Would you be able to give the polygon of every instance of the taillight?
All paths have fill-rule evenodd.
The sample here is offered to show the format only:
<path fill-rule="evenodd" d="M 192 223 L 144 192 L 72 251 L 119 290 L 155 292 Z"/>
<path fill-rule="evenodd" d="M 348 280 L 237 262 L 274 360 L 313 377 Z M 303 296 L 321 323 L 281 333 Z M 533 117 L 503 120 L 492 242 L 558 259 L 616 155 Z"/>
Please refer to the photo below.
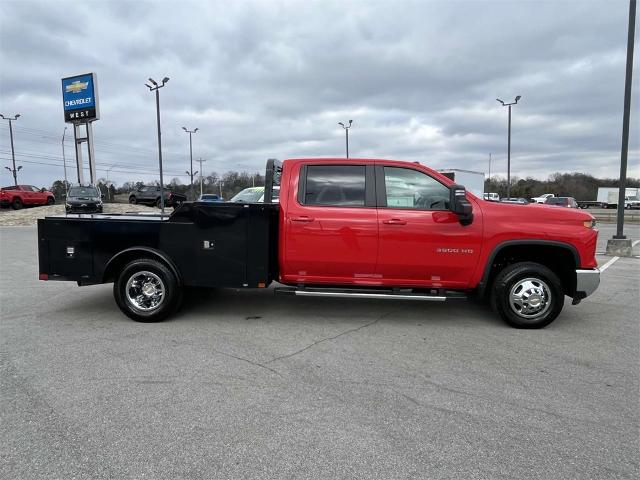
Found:
<path fill-rule="evenodd" d="M 46 273 L 40 273 L 39 276 L 39 280 L 46 280 L 44 281 L 48 280 L 48 274 Z"/>

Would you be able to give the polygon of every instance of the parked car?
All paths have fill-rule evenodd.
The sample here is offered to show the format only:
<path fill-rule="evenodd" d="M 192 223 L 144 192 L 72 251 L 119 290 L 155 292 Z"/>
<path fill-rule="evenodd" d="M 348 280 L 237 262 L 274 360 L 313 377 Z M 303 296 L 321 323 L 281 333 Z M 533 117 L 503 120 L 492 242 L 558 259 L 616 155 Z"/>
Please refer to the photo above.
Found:
<path fill-rule="evenodd" d="M 500 202 L 506 203 L 523 204 L 529 204 L 530 202 L 524 198 L 517 198 L 511 197 L 513 198 L 504 198 L 500 199 Z"/>
<path fill-rule="evenodd" d="M 2 187 L 2 194 L 0 194 L 0 201 L 2 202 L 2 206 L 10 206 L 14 209 L 20 209 L 24 206 L 32 206 L 51 205 L 55 204 L 55 198 L 53 193 L 43 188 L 40 189 L 31 185 L 20 185 L 16 186 L 12 186 Z"/>
<path fill-rule="evenodd" d="M 223 202 L 224 200 L 223 198 L 216 194 L 203 194 L 199 197 L 198 201 L 205 202 Z"/>
<path fill-rule="evenodd" d="M 577 201 L 572 197 L 551 197 L 546 200 L 545 204 L 550 205 L 563 207 L 570 208 L 579 208 Z"/>
<path fill-rule="evenodd" d="M 245 188 L 230 199 L 230 202 L 239 203 L 255 203 L 264 201 L 264 193 L 265 187 L 261 186 L 253 187 Z"/>
<path fill-rule="evenodd" d="M 534 197 L 530 200 L 534 203 L 538 203 L 542 204 L 546 203 L 546 201 L 547 199 L 555 197 L 555 194 L 543 194 L 537 197 Z"/>
<path fill-rule="evenodd" d="M 130 193 L 129 198 L 129 204 L 145 204 L 147 205 L 161 207 L 160 186 L 144 186 Z M 165 188 L 163 193 L 165 206 L 176 207 L 186 200 L 186 196 L 172 192 Z"/>
<path fill-rule="evenodd" d="M 183 287 L 267 288 L 273 281 L 281 284 L 276 293 L 296 296 L 410 300 L 439 302 L 469 296 L 488 299 L 502 319 L 516 328 L 543 328 L 559 315 L 568 296 L 575 305 L 595 291 L 601 281 L 595 254 L 598 234 L 593 216 L 583 210 L 556 208 L 526 208 L 518 205 L 482 201 L 437 171 L 418 164 L 393 160 L 301 158 L 283 162 L 267 161 L 264 203 L 226 203 L 187 202 L 165 219 L 155 216 L 103 215 L 52 217 L 38 220 L 39 279 L 64 280 L 86 285 L 114 282 L 114 300 L 123 313 L 138 322 L 159 322 L 174 313 L 181 303 Z M 273 202 L 272 191 L 280 184 L 280 203 Z"/>
<path fill-rule="evenodd" d="M 500 201 L 500 197 L 499 197 L 498 193 L 494 192 L 489 192 L 491 193 L 484 193 L 483 196 L 484 200 L 493 201 Z"/>
<path fill-rule="evenodd" d="M 66 194 L 65 207 L 66 213 L 102 213 L 103 209 L 103 204 L 102 200 L 103 196 L 98 188 L 94 186 L 71 186 Z"/>

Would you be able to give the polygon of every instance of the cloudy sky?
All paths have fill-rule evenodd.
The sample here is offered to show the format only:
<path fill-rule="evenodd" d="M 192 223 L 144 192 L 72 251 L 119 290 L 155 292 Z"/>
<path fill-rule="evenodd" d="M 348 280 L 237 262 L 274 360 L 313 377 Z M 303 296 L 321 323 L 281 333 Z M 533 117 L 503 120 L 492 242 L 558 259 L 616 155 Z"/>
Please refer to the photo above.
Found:
<path fill-rule="evenodd" d="M 0 114 L 22 114 L 13 127 L 20 182 L 47 186 L 62 175 L 61 137 L 64 127 L 60 78 L 93 71 L 98 74 L 101 118 L 94 126 L 98 175 L 116 181 L 157 179 L 157 146 L 154 96 L 143 86 L 148 77 L 171 79 L 160 92 L 166 180 L 189 168 L 188 137 L 180 127 L 200 128 L 194 136 L 194 157 L 206 158 L 205 172 L 235 170 L 262 171 L 267 157 L 344 156 L 344 133 L 336 122 L 354 120 L 350 141 L 350 156 L 404 159 L 436 167 L 488 171 L 490 151 L 493 155 L 492 174 L 506 173 L 507 111 L 494 100 L 523 96 L 513 112 L 512 175 L 544 178 L 556 171 L 583 171 L 602 177 L 618 176 L 623 102 L 628 0 L 578 1 L 259 1 L 192 2 L 94 1 L 4 1 L 0 3 Z M 638 77 L 634 81 L 629 174 L 639 178 Z M 3 121 L 0 127 L 0 158 L 4 167 L 11 164 L 8 124 Z M 12 184 L 11 174 L 3 168 L 0 184 Z M 68 166 L 73 165 L 73 142 L 67 141 Z"/>

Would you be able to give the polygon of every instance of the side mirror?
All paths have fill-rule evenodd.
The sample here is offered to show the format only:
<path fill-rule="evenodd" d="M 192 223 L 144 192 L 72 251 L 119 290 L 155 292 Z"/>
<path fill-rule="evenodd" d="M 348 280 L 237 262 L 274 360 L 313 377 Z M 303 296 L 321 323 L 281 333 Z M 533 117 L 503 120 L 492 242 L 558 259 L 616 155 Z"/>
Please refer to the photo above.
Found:
<path fill-rule="evenodd" d="M 46 190 L 43 186 L 43 188 L 41 188 L 40 192 L 42 193 L 46 192 Z"/>
<path fill-rule="evenodd" d="M 461 224 L 464 225 L 468 225 L 472 223 L 473 219 L 472 204 L 467 200 L 465 187 L 463 186 L 455 184 L 450 186 L 450 210 L 458 216 Z"/>

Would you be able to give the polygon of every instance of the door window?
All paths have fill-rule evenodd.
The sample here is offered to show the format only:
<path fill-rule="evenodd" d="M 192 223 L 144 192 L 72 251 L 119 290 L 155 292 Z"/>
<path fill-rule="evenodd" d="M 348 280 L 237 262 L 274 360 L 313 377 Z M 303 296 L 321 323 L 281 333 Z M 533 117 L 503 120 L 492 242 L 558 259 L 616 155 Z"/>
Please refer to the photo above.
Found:
<path fill-rule="evenodd" d="M 306 183 L 301 204 L 310 205 L 343 206 L 365 206 L 365 173 L 366 167 L 362 165 L 307 165 Z"/>
<path fill-rule="evenodd" d="M 384 167 L 384 171 L 386 194 L 386 202 L 388 208 L 427 210 L 449 210 L 449 205 L 450 191 L 448 187 L 426 174 L 416 170 L 398 167 Z"/>

